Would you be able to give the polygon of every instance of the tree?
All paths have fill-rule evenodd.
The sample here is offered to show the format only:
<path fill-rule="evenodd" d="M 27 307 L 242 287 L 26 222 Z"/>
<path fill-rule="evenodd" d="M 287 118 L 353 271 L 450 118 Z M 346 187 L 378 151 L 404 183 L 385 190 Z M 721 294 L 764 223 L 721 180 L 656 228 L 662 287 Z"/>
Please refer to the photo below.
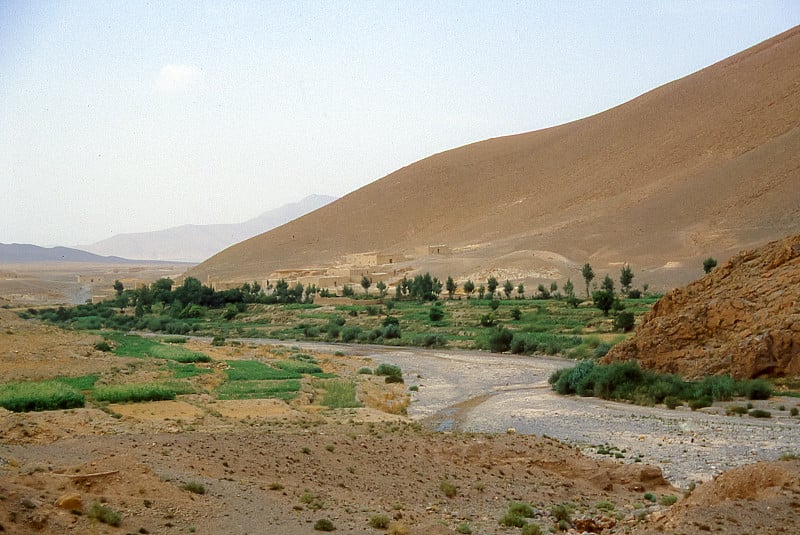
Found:
<path fill-rule="evenodd" d="M 620 276 L 621 292 L 626 295 L 629 292 L 634 276 L 629 264 L 625 263 L 621 269 Z"/>
<path fill-rule="evenodd" d="M 590 297 L 590 293 L 589 288 L 591 281 L 594 279 L 595 275 L 591 266 L 588 262 L 582 268 L 581 272 L 586 284 L 586 289 L 587 297 Z"/>
<path fill-rule="evenodd" d="M 550 299 L 551 296 L 549 291 L 543 284 L 539 284 L 537 289 L 539 293 L 539 297 L 542 299 Z"/>
<path fill-rule="evenodd" d="M 607 290 L 601 290 L 595 291 L 592 295 L 593 303 L 594 301 L 595 306 L 603 312 L 604 316 L 607 316 L 609 311 L 612 307 L 614 303 L 615 299 L 613 293 Z"/>
<path fill-rule="evenodd" d="M 115 290 L 118 297 L 122 295 L 124 288 L 123 284 L 118 280 L 115 280 L 114 284 L 113 285 L 113 289 Z"/>
<path fill-rule="evenodd" d="M 552 281 L 550 287 L 550 292 L 556 299 L 560 299 L 561 295 L 558 295 L 558 285 L 556 281 Z"/>
<path fill-rule="evenodd" d="M 614 320 L 614 330 L 621 330 L 625 332 L 628 332 L 633 329 L 635 321 L 633 313 L 624 311 L 623 311 L 618 314 Z"/>
<path fill-rule="evenodd" d="M 508 280 L 507 280 L 504 285 L 503 287 L 503 291 L 506 296 L 506 299 L 510 299 L 510 296 L 514 288 L 512 283 Z"/>
<path fill-rule="evenodd" d="M 717 261 L 713 257 L 709 257 L 703 261 L 703 268 L 705 273 L 707 274 L 711 272 L 717 265 Z"/>
<path fill-rule="evenodd" d="M 570 279 L 568 277 L 568 280 L 564 283 L 562 287 L 565 295 L 568 299 L 571 298 L 575 297 L 574 292 L 574 286 Z"/>
<path fill-rule="evenodd" d="M 525 289 L 523 284 L 521 283 L 517 286 L 517 290 L 518 296 L 520 299 L 524 299 Z"/>
<path fill-rule="evenodd" d="M 449 299 L 453 299 L 454 294 L 457 289 L 457 286 L 451 276 L 448 276 L 445 287 L 448 293 Z"/>
<path fill-rule="evenodd" d="M 479 299 L 484 299 L 484 296 L 486 292 L 486 289 L 484 285 L 482 284 L 481 284 L 478 289 Z"/>
<path fill-rule="evenodd" d="M 498 282 L 496 278 L 492 275 L 487 281 L 487 287 L 489 294 L 489 298 L 493 300 L 495 292 L 496 291 L 498 286 Z"/>
<path fill-rule="evenodd" d="M 470 280 L 469 279 L 464 283 L 463 287 L 464 291 L 467 296 L 467 299 L 469 299 L 474 291 L 475 291 L 475 287 L 474 283 Z"/>
<path fill-rule="evenodd" d="M 378 289 L 379 293 L 379 297 L 382 298 L 386 295 L 386 291 L 387 287 L 385 283 L 383 281 L 379 281 L 376 285 L 377 290 Z"/>
<path fill-rule="evenodd" d="M 365 295 L 368 295 L 368 290 L 372 283 L 371 279 L 369 279 L 365 274 L 362 278 L 360 283 L 362 287 L 363 287 L 365 291 Z"/>
<path fill-rule="evenodd" d="M 614 283 L 610 276 L 607 274 L 604 279 L 601 285 L 601 290 L 608 291 L 613 297 L 614 291 Z"/>

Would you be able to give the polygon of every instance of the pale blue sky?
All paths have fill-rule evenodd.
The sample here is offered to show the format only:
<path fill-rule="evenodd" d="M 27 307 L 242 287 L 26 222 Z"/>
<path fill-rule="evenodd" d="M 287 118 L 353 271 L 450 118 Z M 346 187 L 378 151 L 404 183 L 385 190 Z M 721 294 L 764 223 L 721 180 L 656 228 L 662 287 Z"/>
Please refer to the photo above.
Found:
<path fill-rule="evenodd" d="M 119 233 L 155 230 L 183 224 L 238 222 L 313 193 L 341 196 L 431 154 L 487 138 L 543 128 L 594 114 L 729 56 L 800 23 L 800 1 L 595 2 L 472 1 L 191 2 L 0 0 L 0 241 L 56 245 L 87 244 Z"/>

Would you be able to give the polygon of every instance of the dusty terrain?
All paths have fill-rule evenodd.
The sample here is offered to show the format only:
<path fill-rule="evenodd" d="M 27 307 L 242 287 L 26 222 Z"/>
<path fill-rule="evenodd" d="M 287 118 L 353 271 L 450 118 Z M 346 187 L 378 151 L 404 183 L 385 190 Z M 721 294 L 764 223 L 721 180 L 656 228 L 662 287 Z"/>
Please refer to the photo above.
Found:
<path fill-rule="evenodd" d="M 131 289 L 137 283 L 150 283 L 160 278 L 166 277 L 175 279 L 186 271 L 189 264 L 148 263 L 134 264 L 97 264 L 77 262 L 37 262 L 16 264 L 0 264 L 0 305 L 32 305 L 81 304 L 97 295 L 110 296 L 113 292 L 113 284 L 115 280 L 121 280 Z"/>
<path fill-rule="evenodd" d="M 603 361 L 638 360 L 643 367 L 691 378 L 724 373 L 741 378 L 764 376 L 779 377 L 800 375 L 800 241 L 800 235 L 793 235 L 756 249 L 742 252 L 701 279 L 685 287 L 672 290 L 659 300 L 645 316 L 634 337 L 612 348 Z"/>
<path fill-rule="evenodd" d="M 315 521 L 326 517 L 343 533 L 380 533 L 369 520 L 380 513 L 391 519 L 393 533 L 452 533 L 459 524 L 469 525 L 474 533 L 520 532 L 497 524 L 511 500 L 530 501 L 538 511 L 533 521 L 545 529 L 555 524 L 548 510 L 553 504 L 572 503 L 574 526 L 610 533 L 695 532 L 708 528 L 722 533 L 797 531 L 800 496 L 799 461 L 770 462 L 753 469 L 745 467 L 699 485 L 692 495 L 672 506 L 649 503 L 643 493 L 682 497 L 682 489 L 670 486 L 656 466 L 588 457 L 575 448 L 540 435 L 434 432 L 409 417 L 386 413 L 386 400 L 405 396 L 406 385 L 383 385 L 373 376 L 359 389 L 366 408 L 327 410 L 315 404 L 312 391 L 289 403 L 272 400 L 222 402 L 203 394 L 181 396 L 175 401 L 19 414 L 0 411 L 0 527 L 8 533 L 312 533 Z M 0 376 L 11 379 L 40 378 L 94 371 L 104 374 L 125 366 L 127 360 L 94 351 L 92 338 L 18 320 L 9 311 L 0 311 Z M 470 393 L 432 375 L 426 387 L 426 365 L 397 361 L 406 371 L 408 385 L 420 385 L 408 412 L 413 416 L 430 386 L 432 412 L 449 409 L 448 398 L 470 399 Z M 326 369 L 343 375 L 365 364 L 366 356 L 347 350 L 344 356 L 316 353 Z M 214 347 L 194 342 L 215 358 L 249 357 L 262 351 L 257 345 Z M 92 520 L 88 512 L 95 500 L 123 514 L 119 529 Z M 490 368 L 490 385 L 503 380 L 504 368 Z M 206 492 L 199 495 L 181 487 L 187 483 L 202 483 Z M 458 489 L 454 497 L 446 497 L 441 482 L 453 483 Z M 480 362 L 470 366 L 478 376 Z M 462 356 L 449 366 L 454 372 Z M 57 501 L 72 499 L 59 507 Z"/>
<path fill-rule="evenodd" d="M 208 274 L 216 280 L 262 278 L 277 269 L 332 265 L 341 255 L 372 250 L 412 253 L 417 246 L 446 244 L 456 251 L 451 261 L 434 257 L 415 260 L 414 267 L 443 278 L 449 275 L 460 280 L 493 270 L 511 275 L 512 282 L 533 283 L 579 277 L 576 267 L 591 261 L 600 280 L 607 270 L 617 274 L 622 262 L 629 262 L 651 288 L 665 291 L 701 275 L 701 260 L 711 254 L 721 262 L 741 250 L 800 231 L 800 28 L 796 28 L 700 71 L 653 90 L 625 104 L 584 119 L 548 129 L 484 141 L 437 154 L 403 168 L 293 222 L 229 248 L 189 272 L 203 281 Z"/>

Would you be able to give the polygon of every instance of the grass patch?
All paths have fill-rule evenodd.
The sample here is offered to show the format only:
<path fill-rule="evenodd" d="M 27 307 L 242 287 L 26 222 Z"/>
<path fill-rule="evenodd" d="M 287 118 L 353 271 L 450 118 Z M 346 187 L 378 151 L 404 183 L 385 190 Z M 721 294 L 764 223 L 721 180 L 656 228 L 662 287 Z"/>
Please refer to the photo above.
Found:
<path fill-rule="evenodd" d="M 300 389 L 300 381 L 296 379 L 288 380 L 274 380 L 232 381 L 224 383 L 218 388 L 217 393 L 219 399 L 225 400 L 248 399 L 280 399 L 287 400 L 295 398 Z"/>
<path fill-rule="evenodd" d="M 59 380 L 48 380 L 50 381 L 5 383 L 0 385 L 0 406 L 10 411 L 21 412 L 68 409 L 81 407 L 85 406 L 85 397 L 78 390 Z"/>
<path fill-rule="evenodd" d="M 140 383 L 138 384 L 130 384 L 102 386 L 95 389 L 92 395 L 93 400 L 112 403 L 128 403 L 169 400 L 173 400 L 177 394 L 191 393 L 192 389 L 189 385 L 182 383 Z"/>
<path fill-rule="evenodd" d="M 210 362 L 211 358 L 205 354 L 189 350 L 179 345 L 166 345 L 154 340 L 134 335 L 125 335 L 117 333 L 111 333 L 107 335 L 107 338 L 115 342 L 114 355 L 141 358 L 158 358 L 175 361 L 183 363 L 200 362 Z"/>
<path fill-rule="evenodd" d="M 167 364 L 167 369 L 172 372 L 173 379 L 184 379 L 197 376 L 199 375 L 212 373 L 212 370 L 204 368 L 198 368 L 193 363 L 185 364 L 170 361 Z"/>
<path fill-rule="evenodd" d="M 197 494 L 202 495 L 206 493 L 206 489 L 203 484 L 195 481 L 185 482 L 182 486 L 181 484 L 181 489 Z"/>
<path fill-rule="evenodd" d="M 333 408 L 354 408 L 364 406 L 356 399 L 356 386 L 352 381 L 342 380 L 329 380 L 324 383 L 325 392 L 321 401 L 321 405 Z"/>
<path fill-rule="evenodd" d="M 317 374 L 322 373 L 322 370 L 316 363 L 302 360 L 283 360 L 275 363 L 274 365 L 282 370 L 298 374 Z"/>
<path fill-rule="evenodd" d="M 230 368 L 226 371 L 229 381 L 277 380 L 294 379 L 299 379 L 302 374 L 292 371 L 277 369 L 259 361 L 239 360 L 230 360 L 226 362 Z"/>
<path fill-rule="evenodd" d="M 55 380 L 60 382 L 76 390 L 82 391 L 87 390 L 91 390 L 98 379 L 99 379 L 99 375 L 95 374 L 91 374 L 75 377 L 57 377 Z"/>

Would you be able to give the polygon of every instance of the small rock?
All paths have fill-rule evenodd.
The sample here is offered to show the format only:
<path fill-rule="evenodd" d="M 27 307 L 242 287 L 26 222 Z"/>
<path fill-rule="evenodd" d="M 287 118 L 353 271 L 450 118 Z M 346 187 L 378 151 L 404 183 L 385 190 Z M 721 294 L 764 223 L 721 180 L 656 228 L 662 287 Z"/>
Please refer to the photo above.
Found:
<path fill-rule="evenodd" d="M 62 509 L 69 510 L 82 510 L 82 497 L 80 493 L 72 491 L 74 492 L 68 492 L 64 494 L 57 499 L 55 503 L 56 506 Z"/>

